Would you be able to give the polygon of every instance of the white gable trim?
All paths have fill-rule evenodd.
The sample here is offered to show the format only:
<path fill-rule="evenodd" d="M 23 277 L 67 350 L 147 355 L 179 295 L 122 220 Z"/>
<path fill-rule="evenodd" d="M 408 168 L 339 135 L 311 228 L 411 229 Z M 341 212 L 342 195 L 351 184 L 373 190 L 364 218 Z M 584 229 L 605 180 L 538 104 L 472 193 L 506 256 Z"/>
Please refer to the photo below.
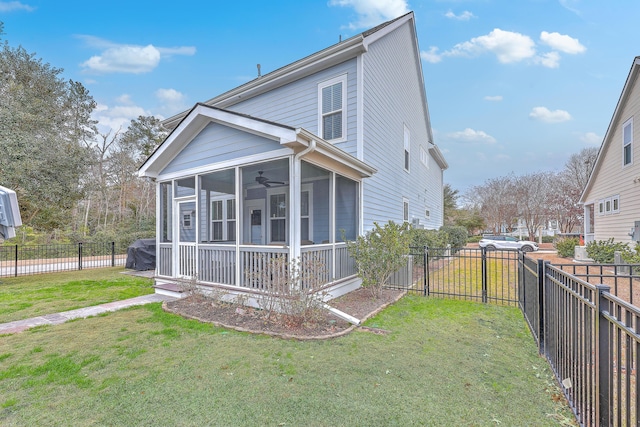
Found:
<path fill-rule="evenodd" d="M 140 168 L 138 172 L 138 176 L 156 178 L 161 170 L 168 165 L 173 158 L 207 125 L 212 122 L 221 124 L 270 139 L 274 140 L 282 144 L 296 141 L 296 129 L 264 121 L 239 114 L 199 104 L 196 105 Z"/>

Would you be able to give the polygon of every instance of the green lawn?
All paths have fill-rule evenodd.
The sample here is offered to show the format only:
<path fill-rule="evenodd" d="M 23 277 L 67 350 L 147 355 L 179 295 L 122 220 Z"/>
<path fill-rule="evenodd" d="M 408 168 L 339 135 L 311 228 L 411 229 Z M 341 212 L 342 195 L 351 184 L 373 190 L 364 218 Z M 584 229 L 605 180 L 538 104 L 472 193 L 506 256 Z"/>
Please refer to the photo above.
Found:
<path fill-rule="evenodd" d="M 124 268 L 120 267 L 76 271 L 9 278 L 0 278 L 0 323 L 2 323 L 91 306 L 153 293 L 152 279 L 144 278 L 123 274 Z"/>
<path fill-rule="evenodd" d="M 573 415 L 556 401 L 558 391 L 545 360 L 537 355 L 536 347 L 518 309 L 485 305 L 464 301 L 406 297 L 371 320 L 366 325 L 391 331 L 388 336 L 356 331 L 342 338 L 316 342 L 301 342 L 235 332 L 192 321 L 162 311 L 158 303 L 55 326 L 39 327 L 22 333 L 0 337 L 0 425 L 108 425 L 333 426 L 424 425 L 441 426 L 534 426 L 571 425 Z"/>

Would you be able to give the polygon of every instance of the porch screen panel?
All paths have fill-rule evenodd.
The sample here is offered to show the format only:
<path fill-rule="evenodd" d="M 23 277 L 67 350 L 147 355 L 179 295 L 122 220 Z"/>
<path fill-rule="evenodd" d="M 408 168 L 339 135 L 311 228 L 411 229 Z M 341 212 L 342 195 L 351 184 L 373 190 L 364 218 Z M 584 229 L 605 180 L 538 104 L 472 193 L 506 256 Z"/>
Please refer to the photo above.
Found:
<path fill-rule="evenodd" d="M 330 243 L 331 234 L 330 229 L 330 186 L 331 172 L 304 161 L 301 166 L 302 177 L 301 204 L 301 241 L 311 241 L 315 244 Z"/>
<path fill-rule="evenodd" d="M 160 214 L 159 222 L 161 230 L 160 231 L 160 242 L 172 242 L 172 226 L 173 222 L 172 213 L 172 203 L 173 199 L 172 184 L 171 182 L 160 183 Z"/>
<path fill-rule="evenodd" d="M 200 210 L 199 225 L 200 223 L 199 240 L 202 243 L 235 243 L 235 169 L 228 169 L 206 174 L 200 176 L 199 202 Z"/>
<path fill-rule="evenodd" d="M 355 240 L 358 233 L 358 220 L 359 216 L 358 205 L 359 187 L 357 182 L 336 174 L 335 195 L 335 220 L 336 224 L 335 237 L 336 241 L 342 241 L 344 231 L 344 237 L 348 240 Z"/>
<path fill-rule="evenodd" d="M 195 195 L 195 177 L 190 177 L 186 178 L 175 180 L 176 185 L 175 186 L 175 197 L 180 197 L 191 196 Z"/>

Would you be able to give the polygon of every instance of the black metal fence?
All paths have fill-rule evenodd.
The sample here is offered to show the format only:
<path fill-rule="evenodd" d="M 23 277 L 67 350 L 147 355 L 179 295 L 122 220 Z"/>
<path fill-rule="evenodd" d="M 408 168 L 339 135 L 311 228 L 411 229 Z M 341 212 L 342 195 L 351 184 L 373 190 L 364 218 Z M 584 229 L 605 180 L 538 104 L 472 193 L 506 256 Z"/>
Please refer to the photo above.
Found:
<path fill-rule="evenodd" d="M 537 261 L 533 269 L 531 260 L 523 255 L 520 264 L 528 271 L 521 283 L 523 299 L 519 302 L 537 343 L 541 354 L 547 358 L 580 424 L 591 426 L 634 426 L 640 424 L 640 390 L 636 373 L 640 362 L 640 309 L 623 298 L 631 299 L 635 288 L 640 286 L 640 276 L 633 275 L 634 268 L 615 268 L 617 276 L 611 276 L 612 265 L 589 265 L 588 283 L 586 264 L 575 270 L 564 265 L 552 265 L 547 262 Z M 614 289 L 609 284 L 616 286 L 618 291 L 629 291 L 626 295 L 617 296 L 612 293 Z M 598 270 L 603 274 L 594 274 Z M 621 282 L 626 285 L 618 287 Z"/>
<path fill-rule="evenodd" d="M 640 426 L 640 387 L 636 372 L 640 365 L 640 308 L 632 304 L 640 298 L 640 265 L 610 265 L 578 264 L 554 265 L 514 251 L 486 251 L 482 249 L 412 248 L 406 268 L 396 273 L 391 279 L 391 287 L 422 295 L 473 300 L 496 304 L 517 305 L 522 311 L 542 355 L 547 359 L 581 426 Z"/>
<path fill-rule="evenodd" d="M 84 243 L 61 245 L 63 244 L 28 246 L 0 246 L 0 277 L 16 277 L 20 275 L 31 275 L 45 273 L 124 265 L 126 260 L 126 249 L 118 248 L 113 241 L 108 243 Z"/>

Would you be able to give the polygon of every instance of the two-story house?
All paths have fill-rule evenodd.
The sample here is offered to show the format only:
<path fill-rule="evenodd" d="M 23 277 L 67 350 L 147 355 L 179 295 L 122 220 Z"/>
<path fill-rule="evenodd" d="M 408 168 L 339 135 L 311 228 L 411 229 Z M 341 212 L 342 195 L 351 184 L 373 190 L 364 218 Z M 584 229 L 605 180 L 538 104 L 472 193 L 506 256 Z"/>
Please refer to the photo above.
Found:
<path fill-rule="evenodd" d="M 640 57 L 635 57 L 629 73 L 596 159 L 592 172 L 580 198 L 580 202 L 584 207 L 584 224 L 585 242 L 612 239 L 619 242 L 632 242 L 631 231 L 636 221 L 640 221 L 640 151 L 634 147 L 640 139 L 635 137 L 636 133 L 634 122 L 635 115 L 640 114 L 640 86 L 638 79 L 640 72 Z M 637 235 L 636 240 L 640 239 Z"/>
<path fill-rule="evenodd" d="M 157 259 L 156 282 L 161 285 L 185 277 L 194 277 L 203 286 L 222 286 L 233 292 L 251 292 L 257 285 L 251 273 L 268 267 L 264 261 L 281 255 L 290 260 L 321 260 L 325 267 L 323 280 L 333 297 L 355 289 L 360 283 L 344 241 L 371 230 L 374 222 L 405 221 L 424 228 L 439 228 L 443 220 L 443 173 L 448 164 L 433 141 L 413 13 L 409 13 L 255 79 L 166 120 L 163 124 L 173 131 L 141 167 L 140 176 L 153 178 L 157 184 Z"/>

